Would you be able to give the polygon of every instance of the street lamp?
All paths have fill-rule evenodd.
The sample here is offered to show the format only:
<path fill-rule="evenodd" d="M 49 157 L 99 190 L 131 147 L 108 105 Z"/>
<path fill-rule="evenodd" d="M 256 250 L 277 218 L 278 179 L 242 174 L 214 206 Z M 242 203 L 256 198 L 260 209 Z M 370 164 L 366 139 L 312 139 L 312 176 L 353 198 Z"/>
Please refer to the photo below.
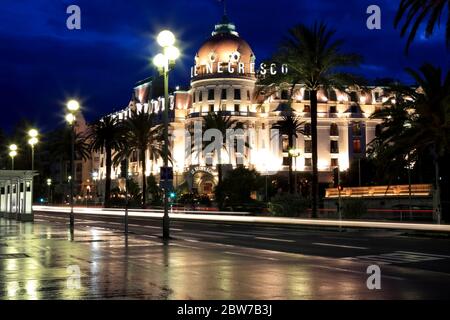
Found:
<path fill-rule="evenodd" d="M 9 155 L 11 158 L 11 162 L 12 160 L 11 165 L 13 171 L 14 169 L 14 160 L 18 153 L 17 152 L 18 148 L 16 144 L 11 144 L 9 147 L 10 153 L 9 151 Z"/>
<path fill-rule="evenodd" d="M 75 100 L 71 100 L 67 102 L 67 108 L 69 112 L 65 118 L 67 122 L 71 128 L 71 165 L 70 188 L 70 203 L 71 207 L 70 214 L 70 228 L 72 232 L 74 228 L 74 184 L 75 170 L 74 166 L 75 158 L 75 124 L 76 118 L 75 114 L 77 113 L 80 108 L 79 102 Z"/>
<path fill-rule="evenodd" d="M 169 213 L 168 215 L 169 207 L 168 199 L 169 195 L 169 183 L 168 171 L 169 161 L 168 157 L 169 151 L 168 127 L 169 121 L 169 95 L 168 91 L 170 67 L 174 67 L 175 61 L 180 57 L 180 50 L 174 46 L 176 41 L 174 34 L 170 31 L 164 29 L 157 37 L 157 43 L 163 48 L 163 52 L 156 55 L 153 60 L 154 65 L 158 68 L 159 72 L 164 76 L 164 100 L 165 104 L 164 111 L 164 150 L 163 154 L 164 162 L 164 169 L 162 172 L 166 173 L 165 179 L 164 198 L 163 236 L 164 241 L 170 239 Z"/>
<path fill-rule="evenodd" d="M 53 202 L 51 201 L 52 195 L 51 193 L 52 179 L 48 178 L 50 179 L 47 179 L 48 193 L 48 203 L 49 203 Z"/>
<path fill-rule="evenodd" d="M 289 154 L 293 159 L 294 157 L 295 163 L 295 174 L 294 176 L 295 180 L 294 185 L 295 183 L 294 192 L 296 195 L 297 193 L 297 159 L 300 155 L 301 153 L 300 149 L 291 149 L 289 150 Z"/>
<path fill-rule="evenodd" d="M 28 140 L 28 144 L 31 146 L 32 152 L 32 159 L 31 170 L 34 171 L 34 167 L 35 149 L 35 145 L 39 142 L 38 137 L 39 134 L 37 130 L 35 129 L 31 129 L 30 131 L 29 129 L 28 136 L 31 138 Z"/>
<path fill-rule="evenodd" d="M 92 174 L 93 182 L 94 180 L 95 194 L 95 202 L 97 205 L 97 201 L 99 196 L 98 188 L 98 184 L 97 182 L 99 179 L 99 175 L 98 171 L 94 171 Z"/>

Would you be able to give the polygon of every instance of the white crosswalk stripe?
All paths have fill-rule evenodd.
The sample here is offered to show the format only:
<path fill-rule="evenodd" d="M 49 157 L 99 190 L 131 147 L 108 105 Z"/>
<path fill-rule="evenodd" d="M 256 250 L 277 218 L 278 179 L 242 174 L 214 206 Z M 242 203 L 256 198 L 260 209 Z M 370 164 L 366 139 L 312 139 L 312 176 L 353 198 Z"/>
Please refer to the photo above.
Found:
<path fill-rule="evenodd" d="M 361 262 L 366 263 L 371 263 L 383 265 L 390 264 L 400 264 L 415 263 L 419 262 L 441 260 L 450 258 L 450 256 L 447 256 L 432 254 L 418 252 L 400 251 L 394 251 L 396 252 L 374 255 L 361 255 L 361 256 L 342 258 L 346 260 Z"/>

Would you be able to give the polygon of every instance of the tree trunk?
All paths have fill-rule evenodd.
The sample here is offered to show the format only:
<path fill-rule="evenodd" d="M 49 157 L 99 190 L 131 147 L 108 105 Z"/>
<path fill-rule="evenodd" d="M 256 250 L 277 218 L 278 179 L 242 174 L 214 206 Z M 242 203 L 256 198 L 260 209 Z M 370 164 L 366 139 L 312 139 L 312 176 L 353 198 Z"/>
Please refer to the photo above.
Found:
<path fill-rule="evenodd" d="M 105 184 L 104 207 L 108 207 L 110 201 L 111 195 L 111 181 L 112 161 L 112 151 L 110 147 L 106 147 L 106 173 Z"/>
<path fill-rule="evenodd" d="M 142 208 L 144 209 L 146 208 L 147 200 L 147 194 L 146 167 L 146 150 L 144 149 L 145 150 L 141 150 L 142 172 Z"/>
<path fill-rule="evenodd" d="M 221 154 L 221 150 L 218 150 L 218 161 L 217 165 L 218 173 L 218 185 L 221 185 L 222 181 L 222 171 Z"/>
<path fill-rule="evenodd" d="M 318 144 L 317 121 L 317 90 L 310 90 L 311 114 L 311 129 L 312 151 L 312 217 L 317 219 L 317 213 L 319 193 L 318 168 Z"/>

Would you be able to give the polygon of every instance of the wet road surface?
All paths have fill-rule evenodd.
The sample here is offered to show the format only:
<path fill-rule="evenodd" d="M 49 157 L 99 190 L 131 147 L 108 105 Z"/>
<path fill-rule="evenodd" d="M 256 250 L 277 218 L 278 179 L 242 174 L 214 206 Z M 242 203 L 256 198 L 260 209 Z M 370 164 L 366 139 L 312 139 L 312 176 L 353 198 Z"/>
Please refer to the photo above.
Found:
<path fill-rule="evenodd" d="M 356 231 L 344 232 L 309 230 L 208 223 L 172 222 L 172 240 L 166 245 L 160 240 L 161 222 L 154 219 L 130 218 L 130 236 L 124 237 L 121 217 L 77 216 L 74 238 L 68 231 L 66 214 L 37 213 L 35 224 L 0 219 L 0 299 L 437 299 L 448 299 L 450 295 L 450 241 L 445 239 L 409 237 L 390 231 Z M 373 263 L 381 267 L 381 290 L 368 290 L 366 283 L 368 276 L 366 268 Z M 78 283 L 77 270 L 81 273 Z"/>

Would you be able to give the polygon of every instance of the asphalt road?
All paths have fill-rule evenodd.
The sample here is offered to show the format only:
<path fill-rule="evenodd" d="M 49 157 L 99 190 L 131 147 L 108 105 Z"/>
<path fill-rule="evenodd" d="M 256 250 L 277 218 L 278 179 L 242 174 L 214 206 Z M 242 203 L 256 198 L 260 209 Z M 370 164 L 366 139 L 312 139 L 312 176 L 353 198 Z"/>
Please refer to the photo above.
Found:
<path fill-rule="evenodd" d="M 136 264 L 149 270 L 136 273 L 138 281 L 131 284 L 128 279 L 122 279 L 112 295 L 103 282 L 92 283 L 92 262 L 98 260 L 96 272 L 100 275 L 108 271 L 113 279 L 115 271 L 110 271 L 101 264 L 112 264 L 104 258 L 111 255 L 111 251 L 130 247 L 123 244 L 123 221 L 122 217 L 76 214 L 75 242 L 85 241 L 84 257 L 78 257 L 81 262 L 83 258 L 90 263 L 86 280 L 89 284 L 83 293 L 73 293 L 66 298 L 207 299 L 448 299 L 450 295 L 450 239 L 413 236 L 394 231 L 328 230 L 257 226 L 223 223 L 171 221 L 172 239 L 168 245 L 162 245 L 160 219 L 129 217 L 130 240 L 136 241 L 135 247 L 124 255 L 113 259 L 121 266 L 120 271 L 136 268 Z M 63 239 L 66 243 L 68 214 L 35 213 L 35 226 L 41 231 L 45 229 L 52 239 L 53 229 L 64 234 Z M 380 266 L 381 273 L 381 289 L 369 290 L 366 283 L 369 276 L 366 269 L 372 265 Z M 171 256 L 184 257 L 161 264 L 161 248 L 174 251 Z M 156 260 L 158 268 L 163 268 L 162 274 L 149 273 Z M 157 285 L 163 279 L 169 281 L 164 290 Z M 98 238 L 98 232 L 108 234 L 111 238 Z M 61 293 L 57 290 L 48 297 L 61 297 Z M 103 243 L 115 238 L 114 245 Z M 142 285 L 152 279 L 153 286 Z M 21 275 L 10 276 L 19 280 Z M 11 238 L 10 247 L 15 244 Z M 72 250 L 68 243 L 66 250 Z M 28 298 L 20 295 L 15 298 Z"/>

